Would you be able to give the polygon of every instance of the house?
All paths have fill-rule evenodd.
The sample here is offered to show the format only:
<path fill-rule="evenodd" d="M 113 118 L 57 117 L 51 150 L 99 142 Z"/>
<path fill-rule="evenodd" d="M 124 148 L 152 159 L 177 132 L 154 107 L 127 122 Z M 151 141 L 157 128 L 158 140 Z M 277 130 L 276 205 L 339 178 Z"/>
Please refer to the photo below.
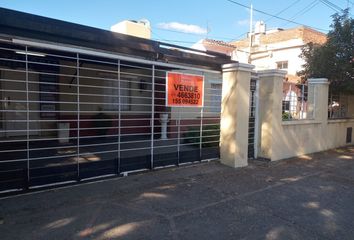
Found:
<path fill-rule="evenodd" d="M 236 47 L 235 53 L 233 55 L 233 59 L 242 62 L 247 62 L 255 66 L 255 70 L 278 69 L 288 71 L 283 86 L 283 110 L 285 119 L 289 118 L 306 119 L 307 105 L 306 99 L 307 93 L 307 87 L 301 83 L 301 79 L 297 74 L 303 67 L 304 61 L 300 56 L 303 47 L 307 44 L 311 42 L 315 44 L 322 44 L 326 42 L 326 35 L 308 27 L 302 26 L 289 29 L 283 29 L 279 28 L 271 30 L 266 30 L 266 26 L 261 20 L 255 24 L 255 31 L 246 38 L 241 40 L 230 43 Z"/>
<path fill-rule="evenodd" d="M 322 44 L 326 42 L 326 35 L 308 27 L 302 26 L 289 29 L 283 29 L 279 28 L 272 30 L 266 30 L 265 24 L 262 22 L 256 22 L 255 32 L 251 34 L 251 42 L 248 36 L 248 38 L 229 43 L 236 47 L 236 51 L 234 59 L 243 62 L 248 62 L 253 65 L 255 65 L 255 70 L 272 69 L 281 69 L 287 71 L 287 81 L 297 83 L 300 79 L 297 75 L 298 71 L 302 70 L 302 65 L 304 64 L 304 60 L 300 56 L 302 47 L 311 42 L 317 44 Z M 246 60 L 244 52 L 249 53 Z"/>
<path fill-rule="evenodd" d="M 288 113 L 284 115 L 290 118 L 302 119 L 306 118 L 307 106 L 306 100 L 307 92 L 307 87 L 302 84 L 301 79 L 296 73 L 303 69 L 304 60 L 300 56 L 303 47 L 310 42 L 317 44 L 322 44 L 326 42 L 326 35 L 308 27 L 303 26 L 287 29 L 276 28 L 268 31 L 264 22 L 258 21 L 255 25 L 255 30 L 244 39 L 228 43 L 210 39 L 204 39 L 193 45 L 193 48 L 203 50 L 215 51 L 232 57 L 233 60 L 243 63 L 249 63 L 255 66 L 255 70 L 278 69 L 285 70 L 287 73 L 284 83 L 283 90 L 283 112 Z"/>
<path fill-rule="evenodd" d="M 236 45 L 235 47 L 234 45 L 223 41 L 217 40 L 215 40 L 207 38 L 208 39 L 202 39 L 196 43 L 192 46 L 193 49 L 197 49 L 203 51 L 209 51 L 222 53 L 224 54 L 232 57 L 236 49 Z"/>
<path fill-rule="evenodd" d="M 149 23 L 145 21 L 135 22 L 131 20 L 112 29 L 132 34 L 124 34 L 6 9 L 0 7 L 0 176 L 0 192 L 4 191 L 35 188 L 39 186 L 59 184 L 109 176 L 123 175 L 133 171 L 139 171 L 204 160 L 217 159 L 219 155 L 219 131 L 211 128 L 220 123 L 222 65 L 232 62 L 230 57 L 220 53 L 199 51 L 175 45 L 149 40 L 149 31 L 139 37 L 131 36 Z M 181 81 L 190 76 L 203 79 L 203 84 L 197 92 L 181 94 L 182 100 L 190 103 L 190 98 L 202 100 L 201 106 L 182 104 L 176 107 L 166 104 L 168 97 L 166 91 L 169 72 L 181 76 Z M 186 86 L 192 81 L 183 81 Z"/>

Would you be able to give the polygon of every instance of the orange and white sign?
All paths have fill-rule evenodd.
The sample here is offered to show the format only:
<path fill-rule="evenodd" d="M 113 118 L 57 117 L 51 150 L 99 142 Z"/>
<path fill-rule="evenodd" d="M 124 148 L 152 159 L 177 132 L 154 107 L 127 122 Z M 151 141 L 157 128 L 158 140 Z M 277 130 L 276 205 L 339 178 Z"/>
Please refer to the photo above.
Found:
<path fill-rule="evenodd" d="M 167 72 L 166 77 L 166 106 L 176 106 L 199 107 L 203 107 L 204 76 L 198 75 L 185 74 L 173 72 Z"/>

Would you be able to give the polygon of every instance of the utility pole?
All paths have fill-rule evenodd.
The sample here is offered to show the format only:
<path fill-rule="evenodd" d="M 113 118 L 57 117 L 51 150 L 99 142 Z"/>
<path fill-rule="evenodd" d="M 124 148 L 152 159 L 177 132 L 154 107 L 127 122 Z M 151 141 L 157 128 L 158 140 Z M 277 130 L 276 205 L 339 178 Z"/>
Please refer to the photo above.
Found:
<path fill-rule="evenodd" d="M 250 23 L 249 38 L 249 52 L 248 63 L 251 63 L 251 56 L 252 46 L 252 42 L 253 26 L 253 6 L 251 3 L 250 10 Z"/>
<path fill-rule="evenodd" d="M 209 21 L 207 21 L 206 26 L 207 34 L 206 32 L 206 37 L 208 40 L 208 36 L 210 32 Z"/>

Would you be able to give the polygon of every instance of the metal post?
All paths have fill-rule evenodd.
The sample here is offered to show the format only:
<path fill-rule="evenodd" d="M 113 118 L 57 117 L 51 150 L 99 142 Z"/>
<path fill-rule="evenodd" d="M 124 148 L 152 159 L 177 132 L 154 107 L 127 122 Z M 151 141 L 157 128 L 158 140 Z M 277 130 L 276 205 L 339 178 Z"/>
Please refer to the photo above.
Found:
<path fill-rule="evenodd" d="M 330 117 L 328 118 L 332 118 L 333 113 L 333 109 L 332 105 L 333 101 L 333 95 L 331 90 L 330 97 L 330 101 L 329 105 L 331 106 L 330 111 Z"/>
<path fill-rule="evenodd" d="M 201 115 L 200 128 L 200 144 L 199 148 L 200 146 L 199 153 L 199 161 L 202 161 L 202 139 L 203 133 L 202 135 L 203 127 L 203 114 L 204 106 L 201 107 L 201 112 L 200 117 Z"/>
<path fill-rule="evenodd" d="M 77 85 L 77 181 L 80 181 L 80 166 L 79 162 L 80 158 L 80 120 L 80 93 L 79 88 L 80 80 L 79 82 L 80 70 L 79 53 L 77 53 L 77 67 L 76 65 L 77 71 L 76 79 Z"/>
<path fill-rule="evenodd" d="M 177 131 L 177 135 L 178 133 L 177 140 L 177 157 L 178 155 L 177 162 L 177 166 L 179 166 L 180 162 L 180 128 L 181 116 L 180 107 L 178 110 L 178 119 L 177 124 L 178 122 Z"/>
<path fill-rule="evenodd" d="M 255 116 L 254 136 L 254 158 L 256 159 L 258 156 L 258 141 L 259 135 L 258 137 L 259 125 L 259 113 L 258 109 L 259 103 L 259 82 L 260 81 L 256 80 L 255 98 L 255 106 L 254 110 Z"/>
<path fill-rule="evenodd" d="M 253 25 L 253 6 L 251 3 L 250 10 L 250 23 L 249 38 L 249 50 L 248 63 L 251 63 L 252 46 Z"/>
<path fill-rule="evenodd" d="M 26 135 L 27 159 L 27 184 L 26 188 L 28 189 L 29 188 L 30 178 L 30 165 L 29 161 L 30 157 L 29 142 L 29 130 L 30 126 L 29 122 L 30 118 L 29 113 L 29 87 L 28 64 L 28 53 L 27 55 L 28 48 L 29 47 L 25 46 L 25 53 L 26 51 L 25 58 L 25 68 L 26 74 L 25 72 L 26 78 L 26 120 Z"/>
<path fill-rule="evenodd" d="M 304 119 L 304 115 L 303 117 L 304 111 L 304 96 L 305 86 L 306 85 L 302 84 L 302 88 L 301 103 L 301 119 Z"/>
<path fill-rule="evenodd" d="M 121 136 L 121 88 L 121 81 L 120 70 L 121 72 L 120 65 L 120 60 L 118 60 L 118 151 L 117 168 L 117 176 L 120 172 L 120 160 L 121 156 L 120 155 L 121 146 L 120 140 Z"/>
<path fill-rule="evenodd" d="M 293 102 L 291 91 L 292 91 L 292 87 L 290 83 L 289 88 L 289 92 L 288 90 L 289 96 L 289 111 L 288 120 L 291 120 L 292 114 L 292 100 Z"/>
<path fill-rule="evenodd" d="M 153 151 L 154 145 L 154 116 L 155 112 L 154 107 L 155 95 L 154 97 L 155 91 L 155 65 L 152 65 L 152 98 L 151 96 L 152 101 L 151 106 L 152 106 L 151 115 L 151 157 L 150 168 L 153 169 L 154 165 L 154 149 Z"/>

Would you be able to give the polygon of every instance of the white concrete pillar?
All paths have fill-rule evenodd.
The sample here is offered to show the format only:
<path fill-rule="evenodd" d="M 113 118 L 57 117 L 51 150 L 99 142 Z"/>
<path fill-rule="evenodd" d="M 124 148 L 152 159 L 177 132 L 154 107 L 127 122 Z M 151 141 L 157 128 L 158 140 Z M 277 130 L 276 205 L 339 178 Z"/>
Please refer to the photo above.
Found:
<path fill-rule="evenodd" d="M 324 78 L 311 78 L 313 79 L 308 79 L 308 119 L 313 119 L 320 122 L 327 123 L 328 115 L 328 100 L 329 84 L 328 79 Z"/>
<path fill-rule="evenodd" d="M 259 116 L 259 121 L 260 126 L 258 127 L 259 131 L 258 134 L 259 138 L 258 145 L 258 156 L 272 160 L 277 160 L 277 141 L 281 141 L 281 138 L 277 135 L 282 133 L 282 108 L 283 86 L 283 81 L 286 75 L 286 71 L 274 69 L 272 70 L 264 70 L 258 72 L 259 82 L 259 104 L 258 108 Z"/>
<path fill-rule="evenodd" d="M 233 167 L 238 167 L 247 166 L 248 154 L 247 150 L 248 148 L 248 130 L 249 108 L 250 82 L 253 65 L 238 63 L 234 63 L 230 64 L 224 64 L 223 69 L 222 104 L 221 115 L 220 152 L 221 158 L 221 162 L 226 165 Z"/>

